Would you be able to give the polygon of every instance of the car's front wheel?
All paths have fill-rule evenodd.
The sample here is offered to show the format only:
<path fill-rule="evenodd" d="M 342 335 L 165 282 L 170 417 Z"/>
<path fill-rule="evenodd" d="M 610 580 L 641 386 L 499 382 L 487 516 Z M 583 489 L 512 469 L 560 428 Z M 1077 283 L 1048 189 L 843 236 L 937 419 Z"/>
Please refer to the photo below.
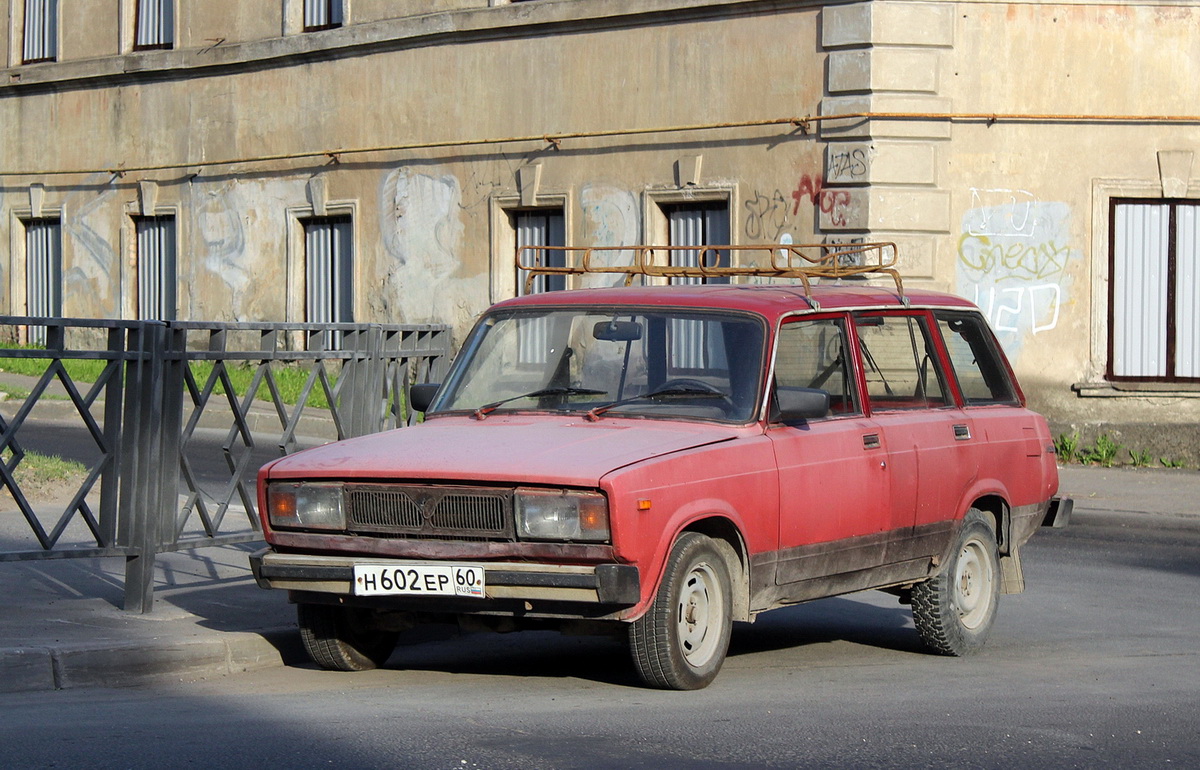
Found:
<path fill-rule="evenodd" d="M 653 602 L 646 614 L 631 625 L 629 635 L 631 653 L 639 675 L 647 685 L 666 689 L 689 690 L 704 688 L 716 677 L 726 656 L 732 627 L 731 614 L 732 599 L 729 567 L 711 539 L 697 533 L 684 533 L 676 542 L 671 552 L 664 577 Z"/>
<path fill-rule="evenodd" d="M 298 623 L 304 648 L 313 662 L 325 670 L 360 671 L 373 669 L 385 663 L 394 650 L 398 639 L 398 632 L 384 630 L 374 626 L 371 611 L 356 608 L 318 604 L 297 604 Z"/>
<path fill-rule="evenodd" d="M 991 517 L 974 507 L 967 513 L 951 558 L 939 574 L 913 587 L 911 599 L 915 626 L 923 642 L 933 651 L 943 655 L 960 656 L 973 653 L 983 646 L 995 618 L 999 599 L 1000 577 L 997 543 Z"/>

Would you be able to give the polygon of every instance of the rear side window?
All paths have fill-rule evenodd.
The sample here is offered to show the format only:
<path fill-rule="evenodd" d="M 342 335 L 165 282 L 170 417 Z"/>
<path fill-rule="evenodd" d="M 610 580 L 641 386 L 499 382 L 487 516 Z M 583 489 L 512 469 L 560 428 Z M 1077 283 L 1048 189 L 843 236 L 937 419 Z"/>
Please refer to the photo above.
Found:
<path fill-rule="evenodd" d="M 868 396 L 873 411 L 945 407 L 949 400 L 934 350 L 930 342 L 925 316 L 891 315 L 863 315 L 855 315 L 856 329 L 859 337 Z"/>
<path fill-rule="evenodd" d="M 1014 388 L 1005 365 L 1001 359 L 993 337 L 982 318 L 974 314 L 939 311 L 935 315 L 965 402 L 969 405 L 998 404 L 1016 404 L 1017 400 Z"/>

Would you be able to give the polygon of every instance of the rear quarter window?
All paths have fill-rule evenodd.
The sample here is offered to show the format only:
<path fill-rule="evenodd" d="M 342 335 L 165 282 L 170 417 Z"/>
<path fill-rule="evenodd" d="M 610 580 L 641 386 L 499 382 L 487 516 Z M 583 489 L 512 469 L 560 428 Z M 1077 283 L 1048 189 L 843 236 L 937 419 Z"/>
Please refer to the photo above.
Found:
<path fill-rule="evenodd" d="M 981 317 L 975 314 L 942 311 L 934 313 L 965 403 L 969 405 L 1002 404 L 1017 404 L 1015 389 L 995 343 L 994 337 Z"/>

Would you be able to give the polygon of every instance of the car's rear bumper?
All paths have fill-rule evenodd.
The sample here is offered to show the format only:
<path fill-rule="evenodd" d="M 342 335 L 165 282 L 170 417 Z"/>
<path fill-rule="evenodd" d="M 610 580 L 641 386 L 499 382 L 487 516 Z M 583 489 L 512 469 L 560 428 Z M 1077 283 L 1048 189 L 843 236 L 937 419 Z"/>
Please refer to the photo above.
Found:
<path fill-rule="evenodd" d="M 582 565 L 562 565 L 539 563 L 487 562 L 481 564 L 485 571 L 485 596 L 482 600 L 449 598 L 448 604 L 471 607 L 476 601 L 480 610 L 490 605 L 490 600 L 546 601 L 626 607 L 636 605 L 641 597 L 640 575 L 637 566 L 617 564 Z M 399 567 L 416 564 L 429 565 L 437 562 L 391 559 L 378 557 L 283 554 L 268 548 L 250 555 L 250 565 L 259 587 L 346 597 L 354 596 L 354 565 L 382 565 Z M 437 603 L 441 597 L 388 596 L 372 597 L 372 601 L 393 600 L 400 602 L 415 600 L 427 603 Z"/>
<path fill-rule="evenodd" d="M 1042 526 L 1047 526 L 1057 528 L 1062 528 L 1068 526 L 1071 515 L 1073 511 L 1073 499 L 1069 497 L 1055 497 L 1051 501 L 1048 509 L 1042 522 Z"/>

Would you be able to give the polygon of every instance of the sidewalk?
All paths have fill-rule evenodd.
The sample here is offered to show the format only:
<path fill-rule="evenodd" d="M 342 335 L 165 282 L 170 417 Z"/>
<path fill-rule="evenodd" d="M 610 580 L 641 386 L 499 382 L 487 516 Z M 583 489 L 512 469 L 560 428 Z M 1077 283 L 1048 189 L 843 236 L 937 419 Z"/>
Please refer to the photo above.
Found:
<path fill-rule="evenodd" d="M 258 589 L 249 573 L 247 557 L 259 545 L 241 545 L 165 554 L 158 556 L 155 611 L 144 616 L 121 611 L 124 562 L 120 559 L 57 559 L 29 562 L 0 562 L 0 693 L 94 686 L 124 686 L 159 681 L 184 681 L 306 661 L 295 626 L 294 610 L 283 592 Z M 1200 488 L 1200 472 L 1090 468 L 1073 466 L 1062 470 L 1062 494 L 1076 498 L 1076 512 L 1107 511 L 1196 515 Z"/>

